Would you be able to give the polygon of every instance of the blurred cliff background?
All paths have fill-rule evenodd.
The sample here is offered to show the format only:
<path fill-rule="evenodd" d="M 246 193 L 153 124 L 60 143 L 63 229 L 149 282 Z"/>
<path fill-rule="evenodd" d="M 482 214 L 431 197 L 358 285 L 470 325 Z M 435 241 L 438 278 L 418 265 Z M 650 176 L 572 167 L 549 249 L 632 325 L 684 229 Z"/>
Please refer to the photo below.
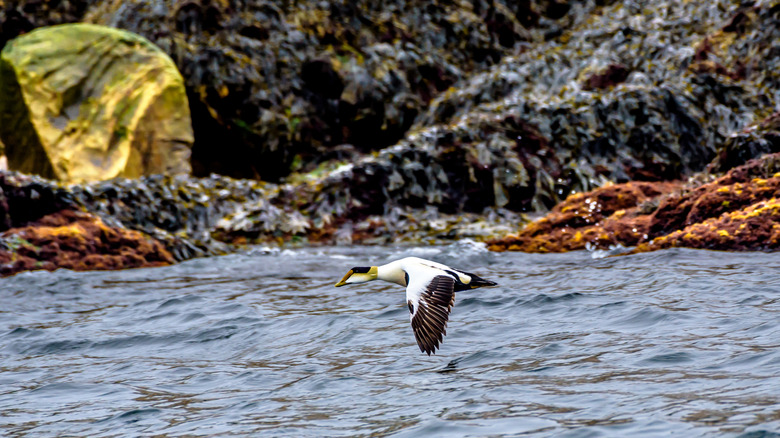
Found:
<path fill-rule="evenodd" d="M 198 256 L 222 254 L 249 243 L 433 243 L 465 237 L 487 242 L 492 250 L 559 251 L 589 248 L 634 247 L 637 252 L 673 246 L 739 250 L 771 250 L 780 247 L 780 172 L 780 4 L 776 1 L 571 0 L 529 1 L 278 1 L 14 1 L 0 0 L 0 144 L 8 169 L 0 172 L 0 269 L 5 275 L 27 269 L 109 269 L 170 263 Z"/>

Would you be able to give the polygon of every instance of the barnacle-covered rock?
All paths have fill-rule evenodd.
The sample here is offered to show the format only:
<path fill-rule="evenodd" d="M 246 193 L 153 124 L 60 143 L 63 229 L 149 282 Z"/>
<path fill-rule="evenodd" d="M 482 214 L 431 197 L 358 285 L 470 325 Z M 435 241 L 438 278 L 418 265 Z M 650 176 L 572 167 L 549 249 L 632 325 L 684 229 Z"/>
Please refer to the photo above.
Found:
<path fill-rule="evenodd" d="M 193 141 L 190 117 L 183 81 L 171 59 L 147 40 L 129 32 L 87 24 L 70 24 L 38 29 L 8 43 L 0 56 L 0 134 L 4 141 L 10 168 L 68 182 L 77 182 L 162 173 L 189 173 L 190 147 Z"/>
<path fill-rule="evenodd" d="M 174 262 L 173 258 L 161 243 L 139 232 L 120 228 L 110 227 L 97 217 L 87 213 L 66 209 L 45 216 L 20 228 L 13 228 L 0 233 L 0 275 L 4 276 L 27 270 L 66 268 L 76 270 L 107 270 L 169 265 Z"/>
<path fill-rule="evenodd" d="M 141 231 L 163 242 L 176 259 L 180 261 L 196 257 L 224 254 L 230 251 L 229 247 L 211 236 L 214 227 L 221 218 L 231 214 L 245 204 L 251 204 L 271 196 L 276 186 L 249 180 L 239 180 L 213 175 L 208 178 L 196 178 L 184 175 L 168 176 L 154 175 L 137 179 L 117 179 L 74 186 L 70 187 L 73 195 L 87 210 L 98 215 L 110 224 Z"/>
<path fill-rule="evenodd" d="M 684 247 L 717 250 L 748 251 L 763 251 L 780 249 L 780 200 L 773 197 L 763 201 L 753 203 L 741 209 L 730 211 L 719 216 L 695 223 L 640 245 L 632 253 L 651 251 L 673 247 Z"/>
<path fill-rule="evenodd" d="M 742 209 L 759 202 L 775 197 L 780 189 L 780 154 L 769 154 L 732 169 L 725 175 L 709 183 L 677 193 L 672 193 L 659 202 L 658 207 L 652 214 L 649 231 L 651 237 L 658 237 L 700 222 L 717 217 L 725 213 Z"/>
<path fill-rule="evenodd" d="M 300 203 L 300 210 L 326 222 L 332 217 L 342 217 L 354 220 L 386 213 L 393 207 L 423 208 L 434 207 L 446 215 L 461 212 L 481 212 L 486 208 L 504 208 L 515 212 L 549 208 L 554 205 L 562 187 L 576 177 L 576 172 L 558 165 L 548 142 L 533 125 L 514 117 L 502 117 L 499 121 L 491 118 L 476 120 L 470 125 L 434 127 L 416 132 L 394 146 L 337 168 L 323 177 L 310 180 L 304 184 L 282 186 L 283 196 Z"/>

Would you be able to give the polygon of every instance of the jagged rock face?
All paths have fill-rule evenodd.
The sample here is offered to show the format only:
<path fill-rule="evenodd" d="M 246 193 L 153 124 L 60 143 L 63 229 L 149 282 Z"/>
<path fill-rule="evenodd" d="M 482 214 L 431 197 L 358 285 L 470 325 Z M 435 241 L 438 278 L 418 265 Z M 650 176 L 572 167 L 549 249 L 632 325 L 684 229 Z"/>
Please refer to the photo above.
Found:
<path fill-rule="evenodd" d="M 189 109 L 182 79 L 169 57 L 145 39 L 125 31 L 87 24 L 70 24 L 38 29 L 7 44 L 0 56 L 0 89 L 4 96 L 0 103 L 0 135 L 4 140 L 9 168 L 71 183 L 164 173 L 190 173 L 189 156 L 193 140 Z"/>
<path fill-rule="evenodd" d="M 522 54 L 508 57 L 484 73 L 477 74 L 433 100 L 414 128 L 424 129 L 435 124 L 459 125 L 491 115 L 514 114 L 536 127 L 554 150 L 559 163 L 579 174 L 579 181 L 592 182 L 588 190 L 607 180 L 619 182 L 634 180 L 657 181 L 684 177 L 703 169 L 716 155 L 729 137 L 777 110 L 780 82 L 780 59 L 777 43 L 780 38 L 780 9 L 775 2 L 760 2 L 744 6 L 738 1 L 684 2 L 669 0 L 643 1 L 625 0 L 612 2 L 590 15 L 590 19 L 565 30 L 562 37 L 532 46 Z M 741 162 L 761 151 L 774 151 L 771 139 L 750 143 L 756 152 L 747 152 Z M 723 154 L 727 161 L 732 153 Z"/>
<path fill-rule="evenodd" d="M 648 3 L 634 0 L 569 2 L 547 1 L 462 2 L 444 7 L 435 2 L 343 2 L 173 1 L 96 1 L 88 7 L 49 5 L 50 13 L 29 12 L 22 1 L 5 12 L 7 26 L 21 28 L 56 19 L 79 19 L 126 28 L 145 35 L 170 54 L 186 78 L 196 132 L 192 166 L 197 176 L 214 172 L 240 177 L 275 180 L 295 169 L 304 171 L 333 156 L 333 146 L 349 143 L 360 153 L 395 144 L 409 132 L 451 125 L 477 125 L 487 118 L 517 117 L 536 127 L 570 177 L 563 179 L 563 198 L 571 190 L 590 189 L 606 181 L 659 180 L 679 177 L 702 169 L 714 156 L 726 137 L 772 112 L 778 86 L 778 7 L 767 1 L 744 7 L 738 1 L 684 2 L 661 0 Z"/>
<path fill-rule="evenodd" d="M 74 207 L 77 203 L 70 191 L 51 182 L 40 178 L 9 172 L 0 172 L 0 233 L 12 227 L 21 227 L 42 217 L 60 210 Z"/>

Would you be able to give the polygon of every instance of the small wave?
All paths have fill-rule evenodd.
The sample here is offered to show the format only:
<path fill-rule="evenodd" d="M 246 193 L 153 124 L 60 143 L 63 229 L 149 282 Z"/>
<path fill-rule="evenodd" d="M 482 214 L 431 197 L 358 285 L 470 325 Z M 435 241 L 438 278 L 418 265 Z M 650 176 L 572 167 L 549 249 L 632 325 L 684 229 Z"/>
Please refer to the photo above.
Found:
<path fill-rule="evenodd" d="M 488 250 L 485 243 L 475 241 L 471 239 L 462 239 L 445 246 L 405 247 L 398 248 L 386 258 L 387 262 L 405 257 L 417 257 L 430 259 L 450 266 L 462 269 L 472 269 L 490 264 L 495 259 L 495 254 Z"/>
<path fill-rule="evenodd" d="M 500 362 L 510 355 L 504 347 L 496 347 L 491 349 L 482 350 L 466 355 L 458 357 L 449 361 L 446 366 L 436 371 L 439 373 L 451 373 L 459 370 L 487 365 L 492 365 Z"/>
<path fill-rule="evenodd" d="M 471 306 L 480 307 L 494 307 L 501 306 L 507 304 L 506 299 L 501 298 L 493 300 L 488 299 L 485 297 L 474 296 L 470 296 L 456 302 L 456 305 L 460 308 L 467 308 Z"/>
<path fill-rule="evenodd" d="M 395 320 L 402 316 L 410 314 L 407 307 L 398 307 L 387 310 L 383 311 L 373 316 L 373 318 L 380 319 L 390 319 Z"/>
<path fill-rule="evenodd" d="M 36 388 L 31 391 L 38 393 L 43 392 L 50 392 L 54 393 L 59 392 L 67 392 L 82 391 L 86 389 L 91 389 L 91 385 L 83 385 L 65 382 L 48 384 Z"/>
<path fill-rule="evenodd" d="M 162 309 L 174 306 L 181 306 L 190 303 L 196 302 L 203 301 L 203 298 L 198 296 L 192 295 L 186 295 L 184 296 L 167 299 L 158 306 L 158 309 Z"/>
<path fill-rule="evenodd" d="M 90 346 L 91 349 L 101 350 L 104 349 L 121 349 L 139 346 L 148 346 L 158 344 L 174 344 L 179 341 L 182 337 L 181 335 L 172 334 L 168 334 L 160 336 L 144 335 L 139 335 L 119 337 L 111 339 L 94 342 Z"/>
<path fill-rule="evenodd" d="M 228 326 L 220 327 L 205 330 L 194 335 L 188 342 L 193 343 L 202 343 L 227 339 L 239 332 L 239 327 L 232 325 Z"/>
<path fill-rule="evenodd" d="M 764 430 L 756 430 L 741 434 L 736 438 L 780 438 L 780 433 Z"/>
<path fill-rule="evenodd" d="M 162 412 L 160 409 L 154 408 L 146 408 L 142 409 L 135 409 L 118 414 L 95 422 L 96 424 L 108 422 L 115 420 L 119 420 L 123 422 L 129 423 L 133 423 L 141 420 L 148 417 L 152 416 L 156 416 Z"/>
<path fill-rule="evenodd" d="M 55 354 L 71 352 L 89 347 L 92 343 L 87 340 L 61 340 L 59 341 L 50 342 L 39 344 L 33 344 L 21 349 L 20 353 L 26 355 L 40 355 Z"/>
<path fill-rule="evenodd" d="M 747 354 L 741 354 L 736 357 L 731 358 L 708 368 L 713 369 L 724 369 L 728 370 L 737 369 L 743 369 L 752 370 L 762 365 L 762 363 L 771 362 L 772 358 L 778 353 L 772 352 L 759 352 L 761 353 Z"/>
<path fill-rule="evenodd" d="M 281 253 L 281 249 L 277 247 L 263 246 L 257 246 L 251 248 L 244 252 L 245 255 L 251 257 L 263 256 L 274 255 L 278 255 Z"/>
<path fill-rule="evenodd" d="M 662 312 L 648 308 L 644 308 L 614 322 L 615 324 L 620 326 L 643 327 L 648 327 L 669 319 L 673 317 L 668 312 Z"/>
<path fill-rule="evenodd" d="M 23 327 L 18 327 L 11 330 L 3 336 L 9 338 L 13 339 L 18 338 L 25 338 L 39 336 L 43 334 L 43 331 L 38 329 L 30 329 Z"/>
<path fill-rule="evenodd" d="M 515 301 L 515 304 L 523 306 L 536 307 L 562 302 L 566 302 L 576 300 L 584 296 L 582 293 L 576 292 L 573 292 L 555 296 L 546 294 L 538 294 L 529 299 L 527 298 L 520 298 Z"/>
<path fill-rule="evenodd" d="M 476 241 L 471 239 L 461 239 L 445 247 L 445 252 L 453 252 L 460 255 L 481 254 L 486 254 L 490 253 L 485 243 Z"/>
<path fill-rule="evenodd" d="M 628 252 L 634 248 L 632 247 L 627 247 L 620 245 L 611 245 L 608 249 L 604 250 L 600 249 L 595 249 L 588 243 L 586 246 L 586 250 L 590 251 L 592 259 L 600 259 L 612 256 L 623 254 Z"/>
<path fill-rule="evenodd" d="M 652 356 L 646 359 L 641 360 L 639 363 L 643 365 L 673 364 L 689 362 L 693 361 L 694 359 L 690 353 L 686 352 L 674 352 L 670 353 L 657 354 Z"/>
<path fill-rule="evenodd" d="M 205 318 L 207 316 L 203 313 L 199 312 L 195 311 L 197 312 L 192 312 L 181 315 L 181 322 L 188 322 L 197 320 Z"/>

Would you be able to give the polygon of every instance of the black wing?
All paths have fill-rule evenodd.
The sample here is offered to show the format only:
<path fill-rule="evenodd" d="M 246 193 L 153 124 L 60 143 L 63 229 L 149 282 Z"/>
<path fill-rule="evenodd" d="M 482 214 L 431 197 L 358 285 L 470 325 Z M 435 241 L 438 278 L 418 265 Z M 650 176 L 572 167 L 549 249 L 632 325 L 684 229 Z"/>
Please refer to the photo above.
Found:
<path fill-rule="evenodd" d="M 454 304 L 454 297 L 455 279 L 445 275 L 440 275 L 433 278 L 422 294 L 415 310 L 413 302 L 408 303 L 412 316 L 411 323 L 419 348 L 429 355 L 435 352 L 446 333 L 446 325 L 449 314 Z"/>

